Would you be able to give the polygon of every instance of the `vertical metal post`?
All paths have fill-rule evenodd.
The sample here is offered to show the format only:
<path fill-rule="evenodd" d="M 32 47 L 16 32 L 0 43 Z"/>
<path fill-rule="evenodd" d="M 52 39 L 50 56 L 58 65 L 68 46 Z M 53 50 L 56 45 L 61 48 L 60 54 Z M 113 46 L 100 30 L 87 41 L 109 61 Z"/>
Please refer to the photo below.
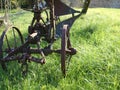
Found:
<path fill-rule="evenodd" d="M 54 0 L 52 1 L 53 3 L 53 37 L 55 40 L 55 31 L 56 27 L 55 20 L 55 8 L 54 4 L 55 4 Z"/>
<path fill-rule="evenodd" d="M 55 9 L 54 2 L 55 4 L 54 0 L 51 0 L 51 22 L 53 30 L 53 34 L 52 39 L 55 39 L 55 31 L 56 27 L 55 22 Z"/>

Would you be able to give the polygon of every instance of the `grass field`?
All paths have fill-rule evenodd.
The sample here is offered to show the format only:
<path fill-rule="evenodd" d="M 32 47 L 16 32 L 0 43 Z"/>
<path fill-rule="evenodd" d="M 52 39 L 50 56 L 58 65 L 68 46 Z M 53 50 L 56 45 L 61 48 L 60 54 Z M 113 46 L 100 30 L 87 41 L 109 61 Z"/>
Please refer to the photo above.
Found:
<path fill-rule="evenodd" d="M 0 68 L 0 90 L 120 90 L 120 9 L 94 8 L 90 8 L 85 16 L 82 16 L 76 21 L 71 29 L 71 40 L 73 47 L 77 49 L 77 54 L 72 57 L 70 64 L 69 70 L 68 70 L 66 78 L 63 78 L 60 68 L 60 55 L 54 54 L 50 55 L 46 57 L 47 60 L 45 65 L 42 65 L 34 63 L 30 63 L 29 66 L 29 71 L 27 77 L 22 77 L 21 73 L 20 64 L 19 66 L 17 62 L 11 62 L 7 64 L 8 68 L 8 72 L 3 71 L 1 67 Z M 32 19 L 32 15 L 29 11 L 25 13 L 21 14 L 17 17 L 12 17 L 15 26 L 16 26 L 21 29 L 23 36 L 27 35 L 27 29 Z M 60 41 L 58 41 L 54 44 L 59 47 Z M 3 30 L 0 30 L 1 34 Z"/>

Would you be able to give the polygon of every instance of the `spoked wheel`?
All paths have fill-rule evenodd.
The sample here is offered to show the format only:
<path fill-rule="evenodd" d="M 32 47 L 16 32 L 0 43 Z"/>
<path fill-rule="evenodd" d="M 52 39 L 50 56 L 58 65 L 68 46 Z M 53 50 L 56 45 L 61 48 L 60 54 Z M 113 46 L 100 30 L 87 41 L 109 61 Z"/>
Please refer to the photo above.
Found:
<path fill-rule="evenodd" d="M 13 51 L 18 47 L 24 43 L 22 35 L 19 29 L 15 27 L 11 27 L 13 28 L 10 28 L 4 31 L 3 32 L 0 38 L 0 62 L 2 66 L 3 70 L 7 70 L 7 68 L 5 64 L 5 62 L 8 62 L 3 60 L 5 58 L 6 58 L 7 55 L 12 51 Z"/>
<path fill-rule="evenodd" d="M 61 41 L 61 69 L 64 76 L 65 77 L 66 76 L 66 72 L 68 68 L 70 60 L 72 56 L 74 53 L 75 55 L 76 51 L 75 49 L 73 50 L 71 47 L 71 45 L 69 35 L 69 30 L 68 25 L 64 25 L 63 27 Z M 71 52 L 74 51 L 73 54 L 72 54 L 73 53 L 67 53 L 68 50 L 68 52 L 71 51 Z"/>

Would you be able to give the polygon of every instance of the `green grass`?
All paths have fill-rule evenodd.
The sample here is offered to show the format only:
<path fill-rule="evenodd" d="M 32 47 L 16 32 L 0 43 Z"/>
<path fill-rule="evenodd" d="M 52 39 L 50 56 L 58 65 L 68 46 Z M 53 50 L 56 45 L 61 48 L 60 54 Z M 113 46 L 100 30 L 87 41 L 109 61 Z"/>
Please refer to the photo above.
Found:
<path fill-rule="evenodd" d="M 66 78 L 63 78 L 60 68 L 60 55 L 56 54 L 53 54 L 46 57 L 47 60 L 45 65 L 42 65 L 34 63 L 30 63 L 29 66 L 29 71 L 27 77 L 22 77 L 20 67 L 17 62 L 9 62 L 8 65 L 8 72 L 3 71 L 0 66 L 0 90 L 120 90 L 120 17 L 119 19 L 120 13 L 120 9 L 113 9 L 97 8 L 93 8 L 88 10 L 88 13 L 84 16 L 82 16 L 76 21 L 71 29 L 71 40 L 73 47 L 77 49 L 77 54 L 73 56 L 70 65 Z M 30 23 L 32 19 L 32 14 L 28 12 L 24 13 L 18 17 L 13 17 L 12 19 L 14 23 L 14 25 L 18 27 L 22 32 L 23 36 L 27 35 L 27 28 Z M 55 43 L 56 46 L 60 44 L 60 40 Z M 3 30 L 0 30 L 1 34 Z"/>

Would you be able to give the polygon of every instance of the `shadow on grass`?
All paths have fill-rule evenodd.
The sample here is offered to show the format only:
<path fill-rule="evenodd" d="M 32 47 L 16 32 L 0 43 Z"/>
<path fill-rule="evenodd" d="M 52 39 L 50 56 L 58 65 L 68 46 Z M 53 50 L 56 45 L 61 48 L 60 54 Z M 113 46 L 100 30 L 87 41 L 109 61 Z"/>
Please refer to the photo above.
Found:
<path fill-rule="evenodd" d="M 83 29 L 79 31 L 79 36 L 86 39 L 91 39 L 89 38 L 93 35 L 92 34 L 96 32 L 97 28 L 97 26 L 90 25 L 84 28 L 81 28 Z"/>

